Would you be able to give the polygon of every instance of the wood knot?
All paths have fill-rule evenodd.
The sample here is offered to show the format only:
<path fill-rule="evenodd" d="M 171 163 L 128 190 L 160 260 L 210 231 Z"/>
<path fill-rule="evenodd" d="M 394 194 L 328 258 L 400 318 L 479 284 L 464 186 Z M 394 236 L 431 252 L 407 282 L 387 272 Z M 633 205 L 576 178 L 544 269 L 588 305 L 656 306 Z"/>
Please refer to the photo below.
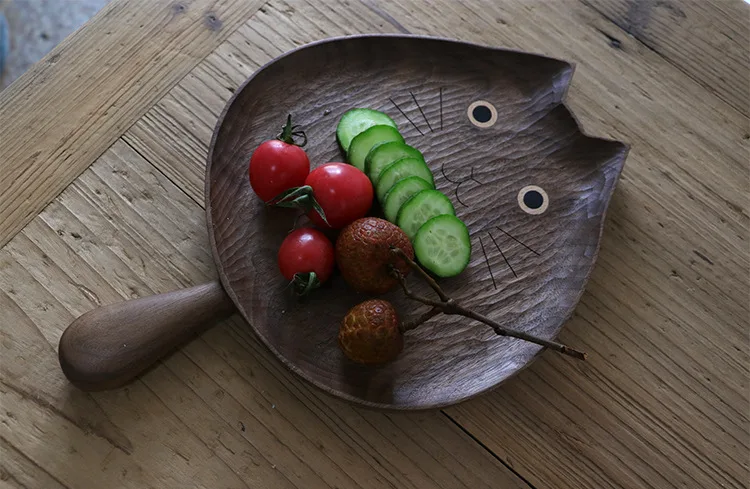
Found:
<path fill-rule="evenodd" d="M 178 2 L 173 4 L 171 8 L 174 15 L 185 13 L 187 10 L 187 6 L 180 2 Z"/>
<path fill-rule="evenodd" d="M 220 29 L 224 23 L 220 20 L 215 13 L 210 12 L 205 15 L 205 23 L 210 29 L 215 31 Z"/>
<path fill-rule="evenodd" d="M 607 39 L 609 46 L 615 49 L 621 49 L 622 47 L 622 42 L 617 38 L 600 29 L 596 29 Z"/>

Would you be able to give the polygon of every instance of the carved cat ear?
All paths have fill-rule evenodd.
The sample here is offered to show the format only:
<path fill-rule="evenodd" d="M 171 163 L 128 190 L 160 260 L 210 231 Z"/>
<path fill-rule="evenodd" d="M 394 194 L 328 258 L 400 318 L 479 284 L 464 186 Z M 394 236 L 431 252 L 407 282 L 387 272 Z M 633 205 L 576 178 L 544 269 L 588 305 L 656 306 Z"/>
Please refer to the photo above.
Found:
<path fill-rule="evenodd" d="M 589 183 L 580 189 L 581 201 L 586 203 L 588 215 L 604 215 L 608 207 L 617 182 L 622 171 L 630 147 L 622 142 L 591 137 L 581 133 L 575 142 L 567 150 L 577 162 L 577 173 L 589 172 L 591 177 L 580 181 Z"/>
<path fill-rule="evenodd" d="M 572 178 L 580 178 L 580 182 L 589 182 L 592 191 L 600 192 L 600 198 L 591 200 L 601 207 L 596 213 L 602 213 L 606 208 L 629 151 L 629 146 L 621 142 L 589 136 L 583 130 L 581 124 L 565 104 L 565 99 L 575 71 L 575 64 L 540 55 L 488 48 L 495 63 L 502 63 L 508 65 L 509 81 L 521 87 L 525 103 L 521 112 L 516 105 L 514 109 L 525 114 L 518 119 L 516 130 L 533 126 L 545 126 L 549 134 L 568 135 L 569 144 L 561 145 L 556 160 L 566 162 L 566 168 L 553 169 Z M 519 193 L 519 206 L 531 214 L 538 213 L 545 208 L 545 194 L 530 187 L 531 192 Z M 493 106 L 485 106 L 483 101 L 469 106 L 475 113 L 466 115 L 476 126 L 475 119 L 490 120 L 502 116 L 501 111 Z"/>
<path fill-rule="evenodd" d="M 540 55 L 498 49 L 494 49 L 493 58 L 499 63 L 507 63 L 509 77 L 522 89 L 523 93 L 529 97 L 535 97 L 539 100 L 551 104 L 561 103 L 564 99 L 575 70 L 575 65 L 568 62 Z"/>

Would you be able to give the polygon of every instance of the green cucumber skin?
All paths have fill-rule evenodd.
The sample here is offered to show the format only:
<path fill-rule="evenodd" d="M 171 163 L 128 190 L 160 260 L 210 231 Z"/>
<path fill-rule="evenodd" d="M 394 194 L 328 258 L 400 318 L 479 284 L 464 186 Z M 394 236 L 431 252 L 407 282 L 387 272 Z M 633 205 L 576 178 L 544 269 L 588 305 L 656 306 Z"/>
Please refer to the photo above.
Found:
<path fill-rule="evenodd" d="M 401 180 L 410 176 L 418 176 L 426 180 L 434 189 L 434 178 L 431 172 L 425 163 L 413 158 L 406 157 L 394 162 L 382 171 L 376 189 L 378 200 L 382 204 L 387 193 L 393 186 Z M 389 182 L 390 176 L 387 172 L 397 172 L 403 169 L 409 169 L 410 166 L 412 171 L 411 173 L 405 172 L 399 179 L 398 177 Z M 417 169 L 420 171 L 414 173 Z"/>
<path fill-rule="evenodd" d="M 384 199 L 383 209 L 386 219 L 395 224 L 399 212 L 404 203 L 421 191 L 431 189 L 430 183 L 417 176 L 411 176 L 401 180 L 391 187 Z M 406 195 L 405 199 L 402 194 Z"/>
<path fill-rule="evenodd" d="M 463 221 L 455 216 L 443 215 L 434 217 L 421 226 L 414 240 L 414 247 L 415 255 L 420 264 L 438 277 L 445 278 L 456 276 L 465 270 L 470 261 L 472 249 L 471 241 L 468 229 Z M 456 258 L 455 263 L 446 263 L 445 260 L 440 261 L 437 257 L 431 254 L 429 241 L 434 238 L 446 241 L 447 237 L 437 238 L 433 235 L 438 234 L 441 226 L 449 231 L 458 242 L 462 256 Z"/>
<path fill-rule="evenodd" d="M 401 206 L 396 219 L 396 223 L 407 235 L 409 239 L 413 241 L 420 227 L 432 218 L 444 214 L 455 215 L 455 209 L 449 198 L 437 190 L 430 189 L 421 191 L 414 195 Z M 433 208 L 437 208 L 437 214 L 428 214 L 429 216 L 425 221 L 420 223 L 416 228 L 411 225 L 416 213 L 425 205 L 429 205 Z"/>
<path fill-rule="evenodd" d="M 389 125 L 398 130 L 398 126 L 390 116 L 380 111 L 366 108 L 354 108 L 345 112 L 341 117 L 337 126 L 336 133 L 337 140 L 345 153 L 348 152 L 351 142 L 358 134 L 375 125 Z"/>
<path fill-rule="evenodd" d="M 391 164 L 403 158 L 408 157 L 420 159 L 424 162 L 424 157 L 420 151 L 403 142 L 391 141 L 373 147 L 370 151 L 365 160 L 365 172 L 371 180 L 373 185 L 377 185 L 380 173 Z"/>
<path fill-rule="evenodd" d="M 350 144 L 347 154 L 347 160 L 355 167 L 364 172 L 365 168 L 365 160 L 367 156 L 372 148 L 381 144 L 389 142 L 404 142 L 403 136 L 396 129 L 388 125 L 376 125 L 370 127 L 353 138 Z"/>

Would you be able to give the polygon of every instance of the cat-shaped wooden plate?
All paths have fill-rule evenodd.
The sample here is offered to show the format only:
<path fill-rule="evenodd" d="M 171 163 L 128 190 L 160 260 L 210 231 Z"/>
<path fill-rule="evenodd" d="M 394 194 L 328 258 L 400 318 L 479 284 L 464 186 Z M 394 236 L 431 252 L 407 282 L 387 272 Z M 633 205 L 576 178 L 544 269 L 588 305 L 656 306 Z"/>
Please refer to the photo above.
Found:
<path fill-rule="evenodd" d="M 453 200 L 457 214 L 471 230 L 472 258 L 464 273 L 440 283 L 449 295 L 506 326 L 553 340 L 571 315 L 583 291 L 597 256 L 605 213 L 629 149 L 623 143 L 584 136 L 563 100 L 574 69 L 569 63 L 545 57 L 441 39 L 395 35 L 368 35 L 326 40 L 293 50 L 261 68 L 235 93 L 218 122 L 208 158 L 206 194 L 209 235 L 224 291 L 264 344 L 291 370 L 329 393 L 368 406 L 399 409 L 433 408 L 452 404 L 486 392 L 526 367 L 542 348 L 520 340 L 496 336 L 488 327 L 459 316 L 439 316 L 406 335 L 404 352 L 392 363 L 377 368 L 351 363 L 337 347 L 337 330 L 346 311 L 369 296 L 356 293 L 337 275 L 305 301 L 295 299 L 277 268 L 277 251 L 298 214 L 288 209 L 269 209 L 253 194 L 247 175 L 249 157 L 260 142 L 275 136 L 289 113 L 308 136 L 307 152 L 313 165 L 345 160 L 334 133 L 341 114 L 354 107 L 375 108 L 393 117 L 408 144 L 422 151 L 435 177 L 436 186 Z M 391 301 L 405 319 L 426 309 L 408 299 L 397 289 L 381 297 Z M 433 295 L 427 285 L 413 277 L 409 284 L 422 295 Z M 227 302 L 215 288 L 207 293 L 226 310 Z"/>

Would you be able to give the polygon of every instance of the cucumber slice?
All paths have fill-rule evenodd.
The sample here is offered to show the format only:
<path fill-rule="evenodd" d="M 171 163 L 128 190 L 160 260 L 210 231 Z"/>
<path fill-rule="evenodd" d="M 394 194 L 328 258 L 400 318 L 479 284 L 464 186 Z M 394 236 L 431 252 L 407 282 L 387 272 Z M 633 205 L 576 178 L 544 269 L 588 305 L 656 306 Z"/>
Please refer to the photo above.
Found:
<path fill-rule="evenodd" d="M 440 277 L 449 277 L 456 276 L 464 270 L 470 261 L 471 251 L 471 243 L 469 233 L 465 224 L 455 216 L 446 214 L 434 217 L 421 226 L 414 240 L 414 247 L 415 255 L 421 265 Z"/>
<path fill-rule="evenodd" d="M 420 151 L 402 142 L 392 141 L 373 147 L 366 157 L 365 164 L 365 173 L 369 176 L 374 186 L 378 183 L 380 172 L 393 162 L 405 157 L 411 157 L 424 161 L 424 157 Z"/>
<path fill-rule="evenodd" d="M 385 197 L 383 208 L 386 219 L 391 222 L 395 223 L 400 209 L 404 203 L 416 194 L 424 190 L 432 189 L 430 183 L 419 177 L 415 176 L 411 176 L 401 180 L 394 185 Z"/>
<path fill-rule="evenodd" d="M 421 191 L 404 203 L 398 213 L 396 221 L 397 226 L 401 228 L 410 239 L 414 239 L 422 225 L 432 218 L 444 214 L 455 215 L 455 210 L 451 200 L 439 191 L 430 189 Z"/>
<path fill-rule="evenodd" d="M 395 141 L 400 142 L 404 141 L 403 136 L 399 133 L 397 129 L 389 125 L 375 125 L 358 134 L 351 142 L 347 156 L 348 161 L 357 168 L 364 171 L 365 167 L 365 159 L 372 148 L 383 143 Z"/>
<path fill-rule="evenodd" d="M 375 125 L 389 125 L 397 129 L 396 123 L 386 114 L 382 112 L 370 109 L 362 108 L 356 108 L 348 111 L 343 114 L 338 123 L 336 133 L 339 143 L 345 152 L 348 152 L 351 142 L 358 134 Z"/>
<path fill-rule="evenodd" d="M 421 160 L 407 157 L 399 160 L 386 167 L 381 173 L 376 188 L 376 192 L 379 202 L 383 203 L 386 195 L 393 185 L 405 178 L 412 176 L 417 176 L 428 182 L 433 189 L 434 187 L 434 179 L 431 172 L 425 163 Z"/>

